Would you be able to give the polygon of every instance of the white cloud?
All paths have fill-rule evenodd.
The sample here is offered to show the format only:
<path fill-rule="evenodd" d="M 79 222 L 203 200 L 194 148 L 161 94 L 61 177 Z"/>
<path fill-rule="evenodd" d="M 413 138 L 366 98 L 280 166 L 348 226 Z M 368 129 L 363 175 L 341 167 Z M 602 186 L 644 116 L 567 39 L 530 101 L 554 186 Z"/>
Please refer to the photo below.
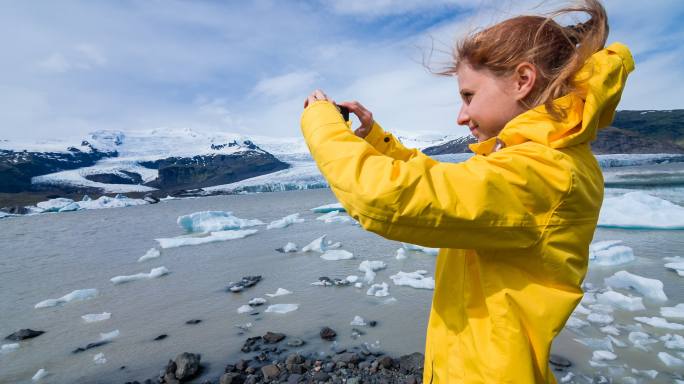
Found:
<path fill-rule="evenodd" d="M 262 79 L 256 84 L 252 92 L 253 95 L 270 97 L 280 99 L 295 95 L 300 95 L 306 92 L 318 81 L 319 75 L 315 72 L 292 72 L 283 75 Z"/>
<path fill-rule="evenodd" d="M 47 58 L 39 62 L 38 65 L 40 68 L 48 72 L 59 73 L 63 73 L 68 71 L 73 67 L 64 56 L 60 53 L 53 53 Z"/>

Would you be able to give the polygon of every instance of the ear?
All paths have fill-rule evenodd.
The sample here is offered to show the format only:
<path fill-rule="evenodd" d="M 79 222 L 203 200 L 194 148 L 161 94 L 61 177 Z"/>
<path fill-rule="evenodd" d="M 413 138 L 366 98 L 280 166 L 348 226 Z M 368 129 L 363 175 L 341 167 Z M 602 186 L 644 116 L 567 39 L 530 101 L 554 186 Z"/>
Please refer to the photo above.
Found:
<path fill-rule="evenodd" d="M 518 64 L 515 70 L 514 77 L 515 84 L 514 85 L 514 98 L 519 101 L 525 99 L 533 89 L 535 84 L 537 73 L 537 68 L 532 64 L 528 62 L 523 62 Z"/>

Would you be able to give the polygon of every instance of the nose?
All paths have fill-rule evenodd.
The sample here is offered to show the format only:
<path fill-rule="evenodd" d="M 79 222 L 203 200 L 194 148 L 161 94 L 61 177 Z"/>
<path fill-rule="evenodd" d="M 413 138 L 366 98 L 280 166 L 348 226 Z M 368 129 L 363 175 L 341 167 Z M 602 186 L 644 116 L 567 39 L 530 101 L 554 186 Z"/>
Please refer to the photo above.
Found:
<path fill-rule="evenodd" d="M 468 125 L 470 118 L 467 112 L 465 104 L 462 104 L 457 118 L 457 123 L 460 125 Z"/>

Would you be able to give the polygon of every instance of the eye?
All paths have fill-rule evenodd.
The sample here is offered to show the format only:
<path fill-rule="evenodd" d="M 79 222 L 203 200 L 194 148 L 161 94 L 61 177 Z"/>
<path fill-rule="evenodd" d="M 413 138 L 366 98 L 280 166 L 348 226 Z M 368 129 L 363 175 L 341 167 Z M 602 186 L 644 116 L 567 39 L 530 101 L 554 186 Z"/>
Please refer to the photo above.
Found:
<path fill-rule="evenodd" d="M 466 104 L 469 104 L 471 102 L 473 95 L 473 93 L 471 92 L 462 92 L 461 94 L 462 98 Z"/>

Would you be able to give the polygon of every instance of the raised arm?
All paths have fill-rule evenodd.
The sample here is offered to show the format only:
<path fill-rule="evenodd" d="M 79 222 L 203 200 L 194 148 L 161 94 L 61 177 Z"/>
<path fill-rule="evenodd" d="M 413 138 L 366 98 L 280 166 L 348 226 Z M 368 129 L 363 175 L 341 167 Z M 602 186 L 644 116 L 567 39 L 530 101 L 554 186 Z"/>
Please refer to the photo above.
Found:
<path fill-rule="evenodd" d="M 408 156 L 406 161 L 385 155 L 374 146 L 353 134 L 346 125 L 334 106 L 329 101 L 315 101 L 306 107 L 301 120 L 302 132 L 314 159 L 339 200 L 351 216 L 358 220 L 364 228 L 387 238 L 432 247 L 465 248 L 525 248 L 534 245 L 539 239 L 543 227 L 549 224 L 552 212 L 570 187 L 571 176 L 557 162 L 541 157 L 535 167 L 528 167 L 529 161 L 535 161 L 536 151 L 517 156 L 512 149 L 488 157 L 476 156 L 463 163 L 441 163 L 423 155 Z M 525 152 L 524 146 L 517 150 Z"/>

